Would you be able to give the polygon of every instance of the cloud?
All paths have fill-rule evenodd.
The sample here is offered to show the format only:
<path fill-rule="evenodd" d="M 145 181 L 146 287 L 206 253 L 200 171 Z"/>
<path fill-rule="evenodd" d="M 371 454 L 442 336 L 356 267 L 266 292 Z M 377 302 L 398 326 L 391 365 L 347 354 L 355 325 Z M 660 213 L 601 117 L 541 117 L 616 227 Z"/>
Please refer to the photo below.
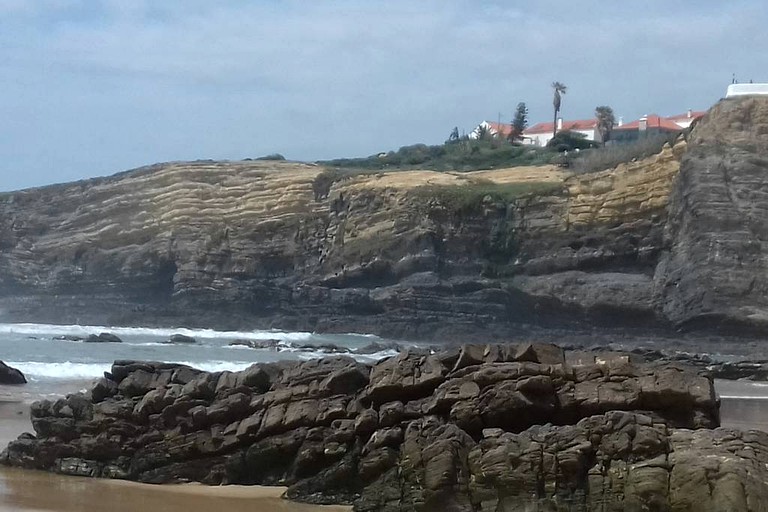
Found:
<path fill-rule="evenodd" d="M 562 105 L 565 117 L 589 117 L 597 104 L 608 104 L 628 120 L 649 112 L 672 114 L 692 108 L 707 108 L 721 96 L 734 71 L 744 79 L 768 79 L 755 74 L 766 67 L 766 9 L 746 0 L 726 3 L 652 0 L 628 6 L 624 3 L 547 1 L 519 8 L 502 1 L 389 1 L 265 2 L 181 0 L 164 1 L 0 0 L 0 116 L 0 190 L 70 180 L 164 160 L 204 158 L 240 158 L 278 151 L 298 160 L 369 154 L 415 142 L 440 143 L 455 125 L 468 131 L 482 119 L 509 118 L 518 101 L 527 101 L 533 121 L 550 119 L 552 80 L 563 81 L 570 87 Z"/>

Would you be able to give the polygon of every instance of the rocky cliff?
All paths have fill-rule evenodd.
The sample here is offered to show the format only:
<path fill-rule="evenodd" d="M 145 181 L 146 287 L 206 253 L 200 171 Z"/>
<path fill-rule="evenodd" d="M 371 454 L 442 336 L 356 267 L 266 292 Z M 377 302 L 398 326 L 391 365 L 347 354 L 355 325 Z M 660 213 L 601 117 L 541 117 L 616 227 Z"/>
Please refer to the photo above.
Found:
<path fill-rule="evenodd" d="M 289 498 L 319 503 L 348 503 L 360 511 L 617 510 L 764 510 L 768 494 L 768 434 L 718 428 L 718 406 L 711 379 L 678 365 L 651 366 L 633 363 L 624 355 L 587 360 L 585 353 L 566 356 L 557 346 L 540 344 L 472 345 L 438 353 L 410 351 L 370 366 L 345 356 L 310 361 L 257 364 L 241 372 L 206 373 L 179 364 L 120 361 L 89 392 L 32 404 L 34 434 L 24 434 L 0 455 L 3 464 L 83 476 L 119 478 L 158 483 L 197 481 L 205 483 L 287 485 Z"/>
<path fill-rule="evenodd" d="M 719 102 L 700 124 L 689 140 L 664 149 L 659 155 L 598 173 L 574 176 L 552 167 L 506 169 L 468 173 L 413 171 L 350 175 L 317 166 L 275 162 L 201 162 L 158 165 L 101 179 L 0 194 L 0 320 L 152 324 L 179 323 L 229 327 L 240 325 L 297 329 L 362 331 L 413 338 L 504 335 L 534 325 L 618 325 L 764 328 L 768 319 L 763 242 L 768 214 L 761 206 L 768 151 L 768 100 L 749 98 Z"/>

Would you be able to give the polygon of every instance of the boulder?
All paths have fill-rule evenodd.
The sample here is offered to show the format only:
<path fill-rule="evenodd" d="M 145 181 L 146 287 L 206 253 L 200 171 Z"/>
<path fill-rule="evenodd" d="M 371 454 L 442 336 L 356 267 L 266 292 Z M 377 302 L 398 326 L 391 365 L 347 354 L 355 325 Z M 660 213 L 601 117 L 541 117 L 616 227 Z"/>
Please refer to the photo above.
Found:
<path fill-rule="evenodd" d="M 52 338 L 53 340 L 62 341 L 72 341 L 79 342 L 84 341 L 84 338 L 80 336 L 74 335 L 61 335 Z"/>
<path fill-rule="evenodd" d="M 171 335 L 168 342 L 170 343 L 191 344 L 197 343 L 197 340 L 193 337 L 181 334 L 176 333 Z"/>
<path fill-rule="evenodd" d="M 15 385 L 28 383 L 27 382 L 26 378 L 20 370 L 13 368 L 0 361 L 0 384 L 8 384 Z"/>
<path fill-rule="evenodd" d="M 119 337 L 111 333 L 103 332 L 97 335 L 91 334 L 82 341 L 89 343 L 100 343 L 105 342 L 118 343 L 123 341 Z"/>

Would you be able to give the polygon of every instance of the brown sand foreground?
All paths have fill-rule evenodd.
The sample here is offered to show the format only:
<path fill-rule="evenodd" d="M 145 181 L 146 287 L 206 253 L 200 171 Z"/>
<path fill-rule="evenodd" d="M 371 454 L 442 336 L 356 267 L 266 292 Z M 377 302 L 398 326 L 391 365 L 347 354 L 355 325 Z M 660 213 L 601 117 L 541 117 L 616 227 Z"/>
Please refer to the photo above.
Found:
<path fill-rule="evenodd" d="M 0 467 L 0 512 L 22 511 L 27 512 L 75 512 L 88 511 L 133 512 L 139 510 L 156 510 L 166 512 L 207 512 L 219 510 L 229 512 L 334 512 L 349 511 L 350 507 L 317 506 L 298 504 L 279 498 L 285 489 L 280 487 L 242 486 L 224 486 L 214 487 L 195 484 L 175 485 L 150 485 L 118 480 L 96 479 L 65 476 L 42 472 Z M 0 402 L 0 444 L 3 448 L 23 431 L 31 431 L 28 415 L 29 405 L 22 402 Z"/>

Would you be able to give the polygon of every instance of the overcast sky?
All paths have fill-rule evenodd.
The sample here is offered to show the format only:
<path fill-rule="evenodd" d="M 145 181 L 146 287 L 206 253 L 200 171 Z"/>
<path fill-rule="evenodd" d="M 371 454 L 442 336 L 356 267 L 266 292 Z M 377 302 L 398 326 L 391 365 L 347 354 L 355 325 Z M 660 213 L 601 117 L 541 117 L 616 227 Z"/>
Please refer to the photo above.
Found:
<path fill-rule="evenodd" d="M 609 105 L 628 122 L 650 112 L 668 116 L 693 109 L 707 109 L 724 94 L 734 72 L 741 81 L 768 81 L 768 4 L 763 0 L 645 0 L 638 2 L 552 0 L 527 2 L 425 0 L 291 1 L 205 0 L 0 0 L 0 191 L 104 175 L 154 162 L 201 159 L 238 159 L 278 152 L 298 161 L 348 156 L 362 156 L 416 142 L 442 143 L 455 125 L 468 132 L 483 119 L 509 121 L 516 104 L 522 100 L 529 106 L 531 123 L 551 120 L 551 81 L 558 80 L 569 86 L 561 108 L 565 119 L 590 118 L 596 105 Z"/>

